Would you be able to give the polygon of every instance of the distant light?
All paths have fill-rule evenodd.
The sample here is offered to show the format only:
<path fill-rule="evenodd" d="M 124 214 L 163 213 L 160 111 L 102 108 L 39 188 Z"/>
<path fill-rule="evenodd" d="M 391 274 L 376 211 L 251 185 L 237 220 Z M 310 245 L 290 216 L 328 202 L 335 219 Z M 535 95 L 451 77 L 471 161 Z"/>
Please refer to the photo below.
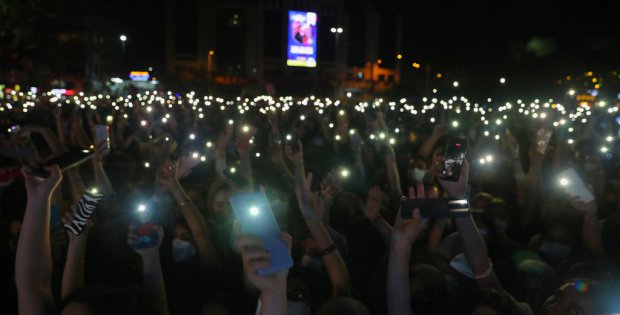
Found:
<path fill-rule="evenodd" d="M 145 168 L 149 168 L 150 167 L 150 163 L 149 162 L 145 162 L 144 165 Z"/>
<path fill-rule="evenodd" d="M 353 129 L 352 128 L 349 132 L 350 135 L 354 135 L 355 134 L 355 130 Z"/>
<path fill-rule="evenodd" d="M 232 174 L 236 173 L 236 169 L 237 168 L 233 167 L 231 169 L 230 167 L 230 171 Z"/>
<path fill-rule="evenodd" d="M 345 178 L 349 176 L 349 171 L 346 169 L 345 169 L 341 171 L 341 176 Z"/>
<path fill-rule="evenodd" d="M 193 133 L 189 135 L 189 139 L 194 140 L 195 138 L 195 133 L 194 135 Z"/>
<path fill-rule="evenodd" d="M 401 55 L 403 54 L 397 54 L 396 58 L 399 60 L 401 60 L 403 56 Z"/>
<path fill-rule="evenodd" d="M 256 158 L 260 158 L 261 154 L 257 152 L 256 155 L 255 153 Z"/>
<path fill-rule="evenodd" d="M 613 141 L 613 137 L 612 136 L 608 136 L 606 139 L 607 142 L 612 142 Z"/>
<path fill-rule="evenodd" d="M 248 133 L 250 129 L 249 126 L 246 125 L 242 127 L 242 131 L 245 133 Z"/>
<path fill-rule="evenodd" d="M 560 185 L 566 187 L 564 186 L 568 186 L 569 182 L 570 181 L 566 178 L 561 178 L 560 177 L 559 182 Z"/>
<path fill-rule="evenodd" d="M 604 146 L 602 148 L 601 146 L 601 151 L 602 153 L 606 153 L 610 150 L 606 147 Z"/>
<path fill-rule="evenodd" d="M 194 159 L 198 159 L 199 158 L 199 154 L 197 152 L 193 152 L 195 153 L 192 153 L 192 158 Z"/>
<path fill-rule="evenodd" d="M 418 69 L 422 66 L 418 63 L 416 62 L 413 62 L 412 65 L 413 68 Z"/>
<path fill-rule="evenodd" d="M 201 156 L 200 159 L 203 163 L 204 162 L 206 161 L 206 157 L 205 156 Z"/>
<path fill-rule="evenodd" d="M 213 56 L 214 55 L 214 51 L 212 50 L 209 51 L 209 56 Z"/>
<path fill-rule="evenodd" d="M 377 64 L 380 64 L 378 65 L 382 64 L 382 60 L 380 59 L 378 59 L 377 62 Z"/>
<path fill-rule="evenodd" d="M 397 142 L 396 141 L 394 138 L 390 138 L 389 143 L 393 145 Z"/>
<path fill-rule="evenodd" d="M 485 158 L 486 161 L 488 162 L 492 162 L 493 160 L 493 156 L 491 155 L 487 155 Z"/>
<path fill-rule="evenodd" d="M 343 33 L 343 28 L 342 27 L 338 27 L 336 31 L 338 32 L 336 33 Z"/>
<path fill-rule="evenodd" d="M 575 95 L 576 92 L 574 91 L 576 90 L 570 89 L 568 92 L 569 95 L 571 96 Z"/>
<path fill-rule="evenodd" d="M 501 84 L 505 84 L 506 83 L 506 79 L 502 77 L 503 78 L 499 78 L 501 79 L 499 80 Z"/>
<path fill-rule="evenodd" d="M 300 118 L 301 121 L 303 121 L 307 118 L 303 115 L 301 115 Z"/>
<path fill-rule="evenodd" d="M 119 39 L 123 42 L 125 42 L 127 40 L 127 36 L 125 35 L 120 35 Z"/>
<path fill-rule="evenodd" d="M 351 92 L 347 92 L 346 95 L 349 99 L 350 98 L 352 97 L 352 93 Z"/>
<path fill-rule="evenodd" d="M 458 81 L 454 81 L 453 84 L 454 87 L 458 87 L 459 86 L 459 82 Z"/>
<path fill-rule="evenodd" d="M 574 140 L 572 139 L 568 139 L 568 144 L 573 144 L 574 142 Z"/>
<path fill-rule="evenodd" d="M 436 76 L 438 79 L 441 78 L 442 78 L 442 74 L 441 73 L 437 73 Z"/>
<path fill-rule="evenodd" d="M 146 205 L 142 204 L 141 203 L 138 207 L 138 211 L 141 212 L 147 211 L 146 210 Z"/>
<path fill-rule="evenodd" d="M 211 148 L 213 146 L 212 142 L 208 141 L 210 142 L 206 142 L 206 146 L 207 148 Z"/>
<path fill-rule="evenodd" d="M 234 123 L 234 122 L 232 119 L 228 121 L 229 126 L 230 125 L 233 125 Z"/>
<path fill-rule="evenodd" d="M 89 191 L 93 194 L 98 194 L 99 192 L 100 191 L 96 188 L 91 188 L 91 191 Z"/>
<path fill-rule="evenodd" d="M 457 121 L 453 121 L 452 124 L 452 126 L 456 128 L 457 127 L 459 126 L 459 122 Z"/>

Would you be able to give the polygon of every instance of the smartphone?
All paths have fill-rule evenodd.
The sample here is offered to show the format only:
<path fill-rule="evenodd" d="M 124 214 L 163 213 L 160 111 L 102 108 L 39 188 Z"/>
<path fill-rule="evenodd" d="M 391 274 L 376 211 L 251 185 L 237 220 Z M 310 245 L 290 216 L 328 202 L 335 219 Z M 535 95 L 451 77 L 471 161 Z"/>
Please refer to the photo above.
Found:
<path fill-rule="evenodd" d="M 58 165 L 63 172 L 68 169 L 76 166 L 86 161 L 94 156 L 94 151 L 89 149 L 73 149 L 61 154 L 57 156 L 51 158 L 41 163 L 36 167 L 32 169 L 33 173 L 37 176 L 42 178 L 46 178 L 50 176 L 50 173 L 43 168 L 44 166 L 53 165 Z"/>
<path fill-rule="evenodd" d="M 443 166 L 441 172 L 441 177 L 446 180 L 457 181 L 459 178 L 462 166 L 465 159 L 467 144 L 466 139 L 460 138 L 450 138 L 446 146 L 443 162 Z"/>
<path fill-rule="evenodd" d="M 444 198 L 439 198 L 435 199 L 407 199 L 401 202 L 401 218 L 406 219 L 411 219 L 415 208 L 420 209 L 420 214 L 422 218 L 442 218 L 461 217 L 465 217 L 469 215 L 469 207 L 466 201 L 455 200 Z"/>
<path fill-rule="evenodd" d="M 566 194 L 573 195 L 582 201 L 588 203 L 594 200 L 594 196 L 587 187 L 585 183 L 572 167 L 558 174 L 558 179 L 561 187 Z"/>
<path fill-rule="evenodd" d="M 108 125 L 96 125 L 95 127 L 96 133 L 95 140 L 95 144 L 96 146 L 103 142 L 105 142 L 108 149 L 110 148 L 109 137 L 108 129 Z"/>
<path fill-rule="evenodd" d="M 290 269 L 293 265 L 293 260 L 289 253 L 287 246 L 281 236 L 280 230 L 268 201 L 264 194 L 260 192 L 250 192 L 232 195 L 229 200 L 235 216 L 239 222 L 242 233 L 255 236 L 261 239 L 264 243 L 264 247 L 270 254 L 270 267 L 257 270 L 259 275 L 268 275 L 284 269 Z"/>
<path fill-rule="evenodd" d="M 140 203 L 136 206 L 134 217 L 136 229 L 135 231 L 139 238 L 135 248 L 139 249 L 156 247 L 159 240 L 159 235 L 153 228 L 158 222 L 158 208 L 156 203 L 152 201 Z"/>
<path fill-rule="evenodd" d="M 539 153 L 544 155 L 546 153 L 552 133 L 552 131 L 551 130 L 547 130 L 542 127 L 541 127 L 537 133 L 536 141 L 535 146 L 536 144 L 536 151 Z"/>

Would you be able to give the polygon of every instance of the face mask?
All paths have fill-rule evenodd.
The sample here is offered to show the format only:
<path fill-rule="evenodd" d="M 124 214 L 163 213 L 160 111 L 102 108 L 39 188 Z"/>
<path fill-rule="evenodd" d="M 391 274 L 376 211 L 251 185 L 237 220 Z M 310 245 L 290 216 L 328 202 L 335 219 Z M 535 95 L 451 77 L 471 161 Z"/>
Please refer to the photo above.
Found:
<path fill-rule="evenodd" d="M 196 251 L 195 247 L 191 243 L 181 239 L 175 238 L 172 243 L 173 258 L 175 262 L 181 262 L 185 261 L 189 259 L 194 255 L 195 255 Z"/>
<path fill-rule="evenodd" d="M 306 304 L 302 302 L 298 301 L 287 301 L 287 314 L 290 315 L 311 315 L 311 311 L 309 306 Z"/>
<path fill-rule="evenodd" d="M 564 259 L 568 257 L 570 253 L 571 248 L 566 245 L 558 243 L 545 241 L 541 243 L 540 251 L 547 257 L 553 259 Z"/>

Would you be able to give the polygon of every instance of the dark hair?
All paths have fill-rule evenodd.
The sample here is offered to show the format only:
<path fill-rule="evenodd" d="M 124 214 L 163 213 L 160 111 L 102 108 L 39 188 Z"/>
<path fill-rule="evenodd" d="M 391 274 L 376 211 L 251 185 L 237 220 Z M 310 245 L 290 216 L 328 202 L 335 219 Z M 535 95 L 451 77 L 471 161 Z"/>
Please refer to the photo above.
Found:
<path fill-rule="evenodd" d="M 137 299 L 130 291 L 119 288 L 107 286 L 92 286 L 82 288 L 70 294 L 60 305 L 61 310 L 71 303 L 77 303 L 82 304 L 87 307 L 92 314 L 97 315 L 142 314 L 141 308 Z"/>

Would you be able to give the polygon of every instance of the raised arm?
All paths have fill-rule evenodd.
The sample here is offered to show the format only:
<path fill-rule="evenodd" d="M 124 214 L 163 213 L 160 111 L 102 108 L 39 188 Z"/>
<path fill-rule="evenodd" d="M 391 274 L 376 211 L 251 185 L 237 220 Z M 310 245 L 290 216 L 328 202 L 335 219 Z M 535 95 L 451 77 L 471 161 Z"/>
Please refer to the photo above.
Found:
<path fill-rule="evenodd" d="M 269 265 L 269 254 L 265 249 L 261 240 L 248 235 L 238 235 L 236 243 L 242 257 L 244 272 L 246 279 L 260 291 L 259 303 L 256 314 L 267 315 L 283 315 L 287 314 L 287 308 L 286 281 L 289 269 L 281 270 L 269 275 L 259 275 L 258 270 Z M 290 235 L 283 233 L 282 236 L 290 251 L 292 240 Z"/>
<path fill-rule="evenodd" d="M 92 220 L 87 220 L 86 226 L 80 235 L 77 236 L 70 232 L 66 232 L 69 238 L 69 243 L 66 260 L 63 273 L 61 289 L 61 301 L 68 297 L 71 293 L 83 287 L 85 283 L 84 276 L 84 261 L 89 229 L 92 225 Z M 71 224 L 73 218 L 73 214 L 77 211 L 76 207 L 72 207 L 73 213 L 68 211 L 67 211 L 62 219 L 63 224 Z"/>
<path fill-rule="evenodd" d="M 432 134 L 424 142 L 418 151 L 420 155 L 427 159 L 429 159 L 431 155 L 433 148 L 437 142 L 446 132 L 446 128 L 444 124 L 439 124 L 434 127 Z"/>
<path fill-rule="evenodd" d="M 320 216 L 322 206 L 318 194 L 310 192 L 312 177 L 311 172 L 307 178 L 304 191 L 296 189 L 298 204 L 303 216 L 312 236 L 316 242 L 320 252 L 321 258 L 332 284 L 332 293 L 334 297 L 339 296 L 351 296 L 349 275 L 345 264 L 341 256 L 323 223 Z"/>
<path fill-rule="evenodd" d="M 128 235 L 128 244 L 133 250 L 141 256 L 143 267 L 143 298 L 146 314 L 165 315 L 170 314 L 168 307 L 166 294 L 160 262 L 159 251 L 159 247 L 163 238 L 163 228 L 160 226 L 153 226 L 152 229 L 157 232 L 159 240 L 155 246 L 147 248 L 140 248 L 138 236 L 135 231 L 135 228 L 130 227 Z"/>
<path fill-rule="evenodd" d="M 592 257 L 596 260 L 602 261 L 606 260 L 606 255 L 602 244 L 600 223 L 598 219 L 598 208 L 596 202 L 594 200 L 587 203 L 575 196 L 568 193 L 567 197 L 571 205 L 585 215 L 582 228 L 582 238 Z"/>
<path fill-rule="evenodd" d="M 464 217 L 459 217 L 454 219 L 463 247 L 467 261 L 480 286 L 485 287 L 493 287 L 502 289 L 493 271 L 486 246 L 471 215 Z M 451 198 L 466 199 L 466 188 L 469 171 L 469 163 L 464 161 L 458 181 L 453 181 L 439 180 L 441 185 Z"/>
<path fill-rule="evenodd" d="M 388 311 L 390 315 L 409 315 L 413 314 L 411 307 L 411 292 L 409 278 L 411 248 L 418 236 L 422 228 L 423 224 L 418 208 L 413 211 L 412 219 L 402 219 L 400 209 L 397 213 L 392 234 L 390 248 L 388 264 L 387 283 L 387 299 Z M 424 192 L 423 185 L 417 196 L 424 198 Z M 411 187 L 409 195 L 410 198 L 414 198 L 413 189 Z"/>
<path fill-rule="evenodd" d="M 202 264 L 206 267 L 219 268 L 220 264 L 217 254 L 206 223 L 203 217 L 193 203 L 181 185 L 178 179 L 177 164 L 170 161 L 165 161 L 160 169 L 159 178 L 164 187 L 172 194 L 178 205 L 180 211 L 188 224 L 196 245 L 197 250 Z"/>
<path fill-rule="evenodd" d="M 248 182 L 249 187 L 254 187 L 253 179 L 253 175 L 251 165 L 251 148 L 252 146 L 250 142 L 256 132 L 256 128 L 249 126 L 244 126 L 235 144 L 238 153 L 240 158 L 240 171 L 242 175 Z"/>
<path fill-rule="evenodd" d="M 387 175 L 389 180 L 391 193 L 397 196 L 403 196 L 399 174 L 394 151 L 391 145 L 385 144 L 386 149 L 385 150 L 385 158 Z"/>
<path fill-rule="evenodd" d="M 377 230 L 379 232 L 386 243 L 389 247 L 391 243 L 392 232 L 392 228 L 386 220 L 382 216 L 380 210 L 382 193 L 379 187 L 375 186 L 369 189 L 365 206 L 364 207 L 363 212 L 365 216 Z"/>
<path fill-rule="evenodd" d="M 59 184 L 62 178 L 61 170 L 56 165 L 44 167 L 52 175 L 44 179 L 35 176 L 29 167 L 23 167 L 22 172 L 25 181 L 28 198 L 22 227 L 17 246 L 15 276 L 18 295 L 18 305 L 20 314 L 53 314 L 53 300 L 51 290 L 51 281 L 52 267 L 50 243 L 50 200 L 53 192 Z"/>
<path fill-rule="evenodd" d="M 303 155 L 303 146 L 300 141 L 296 141 L 298 142 L 295 144 L 286 143 L 285 147 L 285 153 L 286 157 L 290 160 L 293 165 L 294 171 L 294 185 L 296 189 L 304 190 L 306 187 L 306 176 Z"/>

